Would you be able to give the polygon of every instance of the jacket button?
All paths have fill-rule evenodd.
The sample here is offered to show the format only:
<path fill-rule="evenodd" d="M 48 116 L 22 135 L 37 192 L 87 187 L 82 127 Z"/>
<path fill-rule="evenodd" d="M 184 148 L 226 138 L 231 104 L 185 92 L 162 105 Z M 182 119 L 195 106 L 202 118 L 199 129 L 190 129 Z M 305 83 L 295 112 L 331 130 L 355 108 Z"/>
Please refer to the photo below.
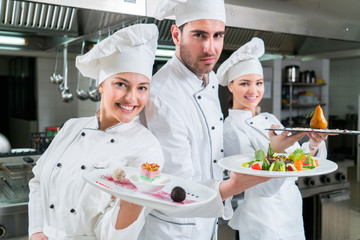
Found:
<path fill-rule="evenodd" d="M 223 148 L 222 150 L 221 148 L 220 152 L 224 152 Z"/>
<path fill-rule="evenodd" d="M 201 99 L 201 96 L 196 97 L 199 99 Z"/>
<path fill-rule="evenodd" d="M 75 209 L 71 209 L 70 212 L 71 213 L 75 213 Z"/>
<path fill-rule="evenodd" d="M 265 117 L 265 119 L 268 119 L 268 117 Z"/>
<path fill-rule="evenodd" d="M 48 207 L 50 207 L 50 209 L 54 209 L 54 205 L 52 204 Z"/>
<path fill-rule="evenodd" d="M 116 141 L 113 139 L 111 139 L 110 142 L 113 143 Z"/>
<path fill-rule="evenodd" d="M 253 122 L 250 122 L 250 124 L 253 124 Z"/>
<path fill-rule="evenodd" d="M 213 90 L 215 87 L 216 86 L 212 86 Z"/>
<path fill-rule="evenodd" d="M 213 130 L 216 128 L 213 126 L 210 128 Z"/>
<path fill-rule="evenodd" d="M 216 159 L 212 161 L 215 163 L 218 161 Z"/>
<path fill-rule="evenodd" d="M 85 136 L 86 135 L 84 131 L 83 133 L 82 131 L 81 136 Z"/>
<path fill-rule="evenodd" d="M 82 170 L 85 170 L 86 168 L 85 164 L 84 166 L 83 164 L 81 167 Z"/>
<path fill-rule="evenodd" d="M 224 118 L 220 117 L 220 121 L 223 121 L 223 119 Z"/>
<path fill-rule="evenodd" d="M 63 165 L 61 163 L 57 163 L 57 167 L 61 168 L 60 167 Z"/>

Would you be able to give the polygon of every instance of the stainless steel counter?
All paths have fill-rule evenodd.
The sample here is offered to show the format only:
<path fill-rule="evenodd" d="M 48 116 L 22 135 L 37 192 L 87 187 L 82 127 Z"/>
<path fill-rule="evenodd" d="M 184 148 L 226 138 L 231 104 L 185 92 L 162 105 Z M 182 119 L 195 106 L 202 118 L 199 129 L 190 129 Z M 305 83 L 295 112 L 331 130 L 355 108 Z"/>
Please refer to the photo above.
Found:
<path fill-rule="evenodd" d="M 33 177 L 32 168 L 35 162 L 41 155 L 37 153 L 34 155 L 25 155 L 18 153 L 20 154 L 4 154 L 0 155 L 0 239 L 11 239 L 18 240 L 28 239 L 27 235 L 28 233 L 28 198 L 29 192 L 28 181 Z"/>

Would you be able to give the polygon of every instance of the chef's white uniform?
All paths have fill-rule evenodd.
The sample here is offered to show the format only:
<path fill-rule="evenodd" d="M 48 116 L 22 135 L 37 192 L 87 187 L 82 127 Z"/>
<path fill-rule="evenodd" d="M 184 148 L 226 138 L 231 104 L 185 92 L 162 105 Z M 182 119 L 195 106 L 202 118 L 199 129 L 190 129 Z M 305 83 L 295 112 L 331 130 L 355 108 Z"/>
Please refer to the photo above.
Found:
<path fill-rule="evenodd" d="M 268 240 L 291 239 L 296 240 L 305 238 L 304 234 L 302 214 L 302 199 L 298 188 L 295 184 L 296 178 L 275 178 L 255 186 L 245 191 L 244 196 L 244 200 L 239 206 L 235 212 L 233 218 L 229 221 L 229 225 L 234 229 L 239 230 L 241 240 L 256 239 Z M 229 114 L 224 123 L 224 152 L 225 156 L 229 156 L 238 154 L 253 153 L 261 148 L 266 153 L 270 142 L 267 129 L 273 124 L 282 125 L 274 115 L 267 113 L 262 113 L 253 117 L 251 111 L 239 110 L 234 110 L 230 109 Z M 325 159 L 327 154 L 325 145 L 323 142 L 318 151 L 317 157 L 321 159 Z M 290 153 L 301 146 L 297 143 L 285 150 L 286 153 Z M 308 141 L 302 145 L 308 153 Z"/>
<path fill-rule="evenodd" d="M 223 178 L 223 171 L 216 163 L 223 155 L 222 141 L 223 127 L 223 117 L 218 98 L 218 83 L 214 72 L 209 73 L 209 83 L 203 87 L 203 81 L 187 68 L 183 64 L 177 57 L 173 56 L 152 78 L 149 100 L 145 108 L 146 121 L 149 129 L 158 139 L 164 153 L 164 165 L 163 172 L 206 184 L 219 192 L 219 184 Z M 229 201 L 226 201 L 226 212 L 219 193 L 216 199 L 205 206 L 200 207 L 195 211 L 184 213 L 185 216 L 190 216 L 194 218 L 179 218 L 154 211 L 147 216 L 145 225 L 141 235 L 141 239 L 151 240 L 172 239 L 186 239 L 209 240 L 212 236 L 216 237 L 216 230 L 217 216 L 229 217 L 233 214 Z"/>
<path fill-rule="evenodd" d="M 71 119 L 66 122 L 49 147 L 39 160 L 33 170 L 35 176 L 29 183 L 30 190 L 29 201 L 29 236 L 37 232 L 43 232 L 51 239 L 107 239 L 136 239 L 144 223 L 144 209 L 136 221 L 126 229 L 116 231 L 115 226 L 119 205 L 118 200 L 111 200 L 110 195 L 85 182 L 82 176 L 84 172 L 94 166 L 101 167 L 122 167 L 127 166 L 138 167 L 144 162 L 154 162 L 163 165 L 163 157 L 160 145 L 153 135 L 141 124 L 137 116 L 131 123 L 121 123 L 104 131 L 98 129 L 99 125 L 96 116 L 87 118 Z"/>

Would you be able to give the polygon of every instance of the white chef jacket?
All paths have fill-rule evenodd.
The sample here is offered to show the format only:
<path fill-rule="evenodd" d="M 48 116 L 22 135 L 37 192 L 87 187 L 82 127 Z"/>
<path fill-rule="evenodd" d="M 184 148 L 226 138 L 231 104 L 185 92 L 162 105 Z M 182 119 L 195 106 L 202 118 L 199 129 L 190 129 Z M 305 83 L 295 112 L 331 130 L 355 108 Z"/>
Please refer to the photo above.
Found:
<path fill-rule="evenodd" d="M 270 240 L 288 239 L 298 240 L 305 239 L 303 226 L 302 211 L 302 198 L 299 189 L 295 184 L 296 178 L 274 178 L 266 182 L 259 184 L 245 191 L 244 196 L 244 201 L 240 203 L 229 224 L 233 229 L 239 230 L 241 240 L 255 239 Z M 272 124 L 281 125 L 279 121 L 273 114 L 265 113 L 261 113 L 253 117 L 251 111 L 229 109 L 229 114 L 224 123 L 224 152 L 225 156 L 229 156 L 239 154 L 253 153 L 261 148 L 266 154 L 270 140 L 266 128 L 270 128 Z M 322 143 L 318 151 L 317 157 L 321 159 L 325 159 L 327 154 L 325 144 Z M 285 150 L 286 153 L 290 153 L 301 146 L 297 143 Z M 306 153 L 309 151 L 308 142 L 303 144 Z"/>
<path fill-rule="evenodd" d="M 145 115 L 148 128 L 157 138 L 161 145 L 165 158 L 163 172 L 187 179 L 200 182 L 214 188 L 218 193 L 217 197 L 209 204 L 199 208 L 195 211 L 184 213 L 185 216 L 194 218 L 180 218 L 167 215 L 158 211 L 154 211 L 146 217 L 146 222 L 141 234 L 141 239 L 151 240 L 186 239 L 208 240 L 216 236 L 217 216 L 228 218 L 232 215 L 231 201 L 226 201 L 226 208 L 224 213 L 224 206 L 219 191 L 219 185 L 223 177 L 223 170 L 217 165 L 217 161 L 223 156 L 222 140 L 223 128 L 223 116 L 218 98 L 218 82 L 213 71 L 209 75 L 209 83 L 203 87 L 203 81 L 187 68 L 177 57 L 173 56 L 153 77 L 151 84 L 149 100 L 145 108 Z"/>
<path fill-rule="evenodd" d="M 144 223 L 144 209 L 136 221 L 126 229 L 116 230 L 115 225 L 119 208 L 118 200 L 111 200 L 110 195 L 85 182 L 81 174 L 92 167 L 122 167 L 127 166 L 138 167 L 145 162 L 154 162 L 163 165 L 163 157 L 160 145 L 153 135 L 140 122 L 138 117 L 129 123 L 120 123 L 103 131 L 98 129 L 99 125 L 96 116 L 84 118 L 71 119 L 65 123 L 48 148 L 38 161 L 33 170 L 35 176 L 29 183 L 30 190 L 29 201 L 29 236 L 37 232 L 44 232 L 51 240 L 96 239 L 136 239 Z"/>

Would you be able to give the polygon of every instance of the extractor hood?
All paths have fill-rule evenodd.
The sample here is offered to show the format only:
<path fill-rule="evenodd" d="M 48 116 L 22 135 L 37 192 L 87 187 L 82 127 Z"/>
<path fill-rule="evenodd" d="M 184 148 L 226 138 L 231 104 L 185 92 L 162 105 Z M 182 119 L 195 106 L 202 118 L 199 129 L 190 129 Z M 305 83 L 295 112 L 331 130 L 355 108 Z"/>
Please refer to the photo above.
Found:
<path fill-rule="evenodd" d="M 80 52 L 81 40 L 96 41 L 99 37 L 103 38 L 115 31 L 129 25 L 137 23 L 156 23 L 159 29 L 159 44 L 172 45 L 172 39 L 170 33 L 170 28 L 173 23 L 171 18 L 161 21 L 152 19 L 154 8 L 159 0 L 61 0 L 36 0 L 30 1 L 0 0 L 0 34 L 7 35 L 21 35 L 29 39 L 29 45 L 24 48 L 32 50 L 52 52 L 57 48 L 61 48 L 64 43 L 69 43 L 69 51 Z M 267 53 L 275 53 L 289 55 L 312 55 L 333 52 L 343 52 L 356 53 L 357 51 L 348 52 L 360 48 L 360 20 L 336 15 L 319 9 L 315 10 L 291 3 L 284 0 L 226 0 L 227 23 L 224 46 L 224 50 L 233 51 L 256 35 L 264 40 Z"/>

